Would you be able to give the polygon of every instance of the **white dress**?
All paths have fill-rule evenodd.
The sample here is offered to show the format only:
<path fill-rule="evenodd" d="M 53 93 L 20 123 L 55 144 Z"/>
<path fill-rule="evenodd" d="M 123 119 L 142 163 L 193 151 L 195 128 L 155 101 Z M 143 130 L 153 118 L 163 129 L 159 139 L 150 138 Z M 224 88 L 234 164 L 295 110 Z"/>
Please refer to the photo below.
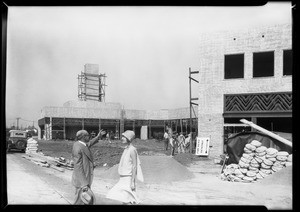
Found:
<path fill-rule="evenodd" d="M 133 191 L 131 188 L 131 180 L 132 176 L 130 175 L 120 175 L 120 178 L 116 185 L 109 191 L 106 197 L 110 199 L 112 199 L 123 202 L 124 203 L 133 203 L 137 204 L 141 202 L 140 201 L 136 193 L 136 189 Z M 130 156 L 130 151 L 136 151 L 134 147 L 130 145 L 129 147 L 128 147 L 124 150 L 120 160 L 118 171 L 119 171 L 119 174 L 122 173 L 122 169 L 124 168 L 128 170 L 132 168 L 132 160 Z M 140 162 L 137 154 L 137 169 L 141 169 L 139 164 Z"/>

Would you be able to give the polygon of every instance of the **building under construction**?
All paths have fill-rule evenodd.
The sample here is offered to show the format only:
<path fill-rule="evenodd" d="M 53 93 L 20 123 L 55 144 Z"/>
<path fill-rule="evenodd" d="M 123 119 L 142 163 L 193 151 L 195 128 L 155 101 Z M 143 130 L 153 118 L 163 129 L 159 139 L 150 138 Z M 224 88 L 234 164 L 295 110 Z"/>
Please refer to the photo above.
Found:
<path fill-rule="evenodd" d="M 78 100 L 65 102 L 61 107 L 46 106 L 42 110 L 41 117 L 38 121 L 39 129 L 39 139 L 63 139 L 74 140 L 77 130 L 85 129 L 90 133 L 94 132 L 97 133 L 100 129 L 104 129 L 116 138 L 119 138 L 121 133 L 127 130 L 131 130 L 135 131 L 136 137 L 141 139 L 156 138 L 161 138 L 167 125 L 172 127 L 174 131 L 181 132 L 187 134 L 191 131 L 197 131 L 197 119 L 195 115 L 190 120 L 190 108 L 182 108 L 166 110 L 138 110 L 126 109 L 119 103 L 109 103 L 105 102 L 105 74 L 99 74 L 99 66 L 96 64 L 86 64 L 83 71 L 78 77 Z"/>
<path fill-rule="evenodd" d="M 290 24 L 284 24 L 265 27 L 237 30 L 239 31 L 222 31 L 204 34 L 201 37 L 199 81 L 198 137 L 211 137 L 211 155 L 221 155 L 224 150 L 224 136 L 230 132 L 232 133 L 240 131 L 248 125 L 240 123 L 240 119 L 246 119 L 270 131 L 292 133 L 292 33 L 292 29 Z"/>

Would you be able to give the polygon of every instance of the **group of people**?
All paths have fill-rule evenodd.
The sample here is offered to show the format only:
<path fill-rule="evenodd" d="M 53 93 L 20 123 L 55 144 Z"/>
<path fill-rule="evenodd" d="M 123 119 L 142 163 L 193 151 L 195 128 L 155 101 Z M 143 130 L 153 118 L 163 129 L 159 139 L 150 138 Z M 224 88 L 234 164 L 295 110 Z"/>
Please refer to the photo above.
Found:
<path fill-rule="evenodd" d="M 72 178 L 72 183 L 75 188 L 75 199 L 74 204 L 79 205 L 95 205 L 96 199 L 91 187 L 93 181 L 94 171 L 94 163 L 92 154 L 90 148 L 97 143 L 102 136 L 106 134 L 105 130 L 100 130 L 97 136 L 96 136 L 91 139 L 89 133 L 85 130 L 81 130 L 76 133 L 77 141 L 73 144 L 72 155 L 74 163 L 74 168 Z M 144 181 L 139 158 L 136 148 L 132 145 L 132 141 L 135 137 L 135 132 L 128 130 L 121 134 L 123 135 L 121 141 L 125 146 L 119 164 L 118 171 L 120 178 L 118 182 L 108 193 L 106 197 L 112 199 L 122 202 L 125 204 L 137 204 L 140 202 L 136 193 L 136 186 L 137 180 Z"/>
<path fill-rule="evenodd" d="M 172 128 L 167 126 L 164 135 L 165 149 L 167 152 L 169 144 L 171 147 L 171 156 L 174 156 L 176 149 L 179 154 L 181 153 L 185 153 L 189 144 L 191 140 L 191 133 L 189 133 L 187 138 L 186 139 L 182 132 L 178 135 L 178 133 L 174 133 L 172 129 Z"/>

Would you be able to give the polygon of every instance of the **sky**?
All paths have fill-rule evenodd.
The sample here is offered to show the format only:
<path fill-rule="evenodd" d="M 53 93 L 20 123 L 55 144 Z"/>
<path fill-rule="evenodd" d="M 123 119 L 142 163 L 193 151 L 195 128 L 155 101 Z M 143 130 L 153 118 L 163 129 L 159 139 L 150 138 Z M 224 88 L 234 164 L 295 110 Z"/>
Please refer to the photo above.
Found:
<path fill-rule="evenodd" d="M 152 7 L 131 6 L 113 7 L 104 6 L 96 7 L 40 7 L 16 6 L 8 8 L 7 33 L 6 95 L 6 126 L 17 125 L 16 118 L 20 117 L 19 126 L 37 125 L 37 121 L 41 118 L 41 109 L 46 106 L 62 106 L 65 102 L 78 99 L 78 81 L 77 77 L 84 69 L 86 63 L 99 64 L 99 73 L 106 73 L 105 101 L 110 102 L 121 103 L 125 109 L 156 110 L 189 107 L 189 67 L 193 71 L 199 71 L 200 59 L 199 51 L 201 47 L 200 39 L 201 33 L 278 24 L 292 23 L 291 2 L 270 2 L 264 6 L 240 7 L 206 7 L 202 6 Z M 197 97 L 197 83 L 192 82 L 192 97 Z M 194 74 L 195 79 L 201 77 Z"/>

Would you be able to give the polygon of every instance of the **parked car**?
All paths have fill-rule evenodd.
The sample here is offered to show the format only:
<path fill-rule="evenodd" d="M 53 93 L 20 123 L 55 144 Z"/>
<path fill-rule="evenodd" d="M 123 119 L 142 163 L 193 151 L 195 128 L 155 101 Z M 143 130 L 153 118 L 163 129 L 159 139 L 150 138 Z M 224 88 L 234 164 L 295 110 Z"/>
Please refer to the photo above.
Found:
<path fill-rule="evenodd" d="M 7 148 L 7 152 L 8 152 L 13 149 L 23 151 L 21 152 L 25 152 L 25 150 L 27 146 L 27 140 L 29 136 L 30 138 L 30 134 L 25 131 L 17 130 L 10 130 L 9 132 L 9 136 L 7 140 L 6 146 Z"/>

